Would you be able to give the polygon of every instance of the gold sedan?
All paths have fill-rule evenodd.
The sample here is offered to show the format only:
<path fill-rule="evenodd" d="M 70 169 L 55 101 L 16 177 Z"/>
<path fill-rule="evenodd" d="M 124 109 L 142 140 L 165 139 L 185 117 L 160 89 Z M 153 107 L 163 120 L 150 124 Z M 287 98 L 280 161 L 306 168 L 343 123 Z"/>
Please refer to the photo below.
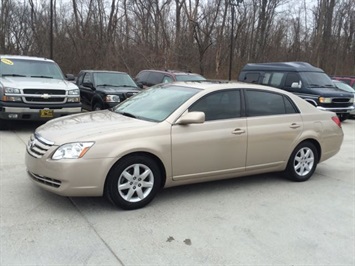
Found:
<path fill-rule="evenodd" d="M 343 133 L 339 119 L 334 113 L 319 110 L 294 94 L 265 86 L 241 83 L 183 82 L 159 85 L 143 91 L 109 110 L 78 114 L 52 120 L 36 129 L 28 143 L 26 157 L 26 164 L 29 175 L 35 183 L 45 189 L 64 196 L 106 196 L 115 204 L 124 209 L 134 209 L 143 207 L 152 200 L 160 188 L 272 172 L 283 172 L 287 178 L 296 181 L 304 181 L 310 178 L 316 169 L 317 164 L 331 157 L 339 151 L 343 138 Z"/>

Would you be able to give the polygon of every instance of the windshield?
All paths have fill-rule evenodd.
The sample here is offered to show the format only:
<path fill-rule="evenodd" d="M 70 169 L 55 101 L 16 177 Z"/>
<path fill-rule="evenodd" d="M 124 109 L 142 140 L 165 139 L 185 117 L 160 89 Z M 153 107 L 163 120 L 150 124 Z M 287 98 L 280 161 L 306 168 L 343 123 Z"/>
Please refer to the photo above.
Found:
<path fill-rule="evenodd" d="M 128 74 L 124 73 L 118 73 L 100 72 L 96 72 L 98 73 L 94 73 L 94 79 L 96 86 L 106 86 L 127 87 L 132 87 L 137 88 L 137 86 L 133 80 Z"/>
<path fill-rule="evenodd" d="M 176 80 L 179 81 L 198 81 L 207 80 L 204 77 L 196 74 L 191 74 L 187 75 L 176 75 Z"/>
<path fill-rule="evenodd" d="M 331 87 L 335 87 L 333 84 L 332 80 L 329 77 L 329 76 L 324 73 L 320 72 L 304 72 L 302 73 L 303 79 L 307 85 L 305 86 L 312 88 Z"/>
<path fill-rule="evenodd" d="M 145 90 L 123 102 L 119 105 L 113 109 L 114 112 L 144 120 L 159 122 L 163 121 L 185 102 L 194 95 L 200 91 L 199 89 L 182 87 L 178 86 L 170 85 L 158 85 Z"/>
<path fill-rule="evenodd" d="M 334 85 L 335 84 L 337 88 L 341 89 L 341 90 L 353 93 L 355 93 L 355 91 L 352 87 L 345 83 L 338 81 L 334 81 Z"/>
<path fill-rule="evenodd" d="M 0 76 L 27 77 L 45 78 L 60 79 L 65 79 L 58 65 L 51 61 L 28 60 L 18 59 L 10 59 L 2 58 L 0 62 Z"/>

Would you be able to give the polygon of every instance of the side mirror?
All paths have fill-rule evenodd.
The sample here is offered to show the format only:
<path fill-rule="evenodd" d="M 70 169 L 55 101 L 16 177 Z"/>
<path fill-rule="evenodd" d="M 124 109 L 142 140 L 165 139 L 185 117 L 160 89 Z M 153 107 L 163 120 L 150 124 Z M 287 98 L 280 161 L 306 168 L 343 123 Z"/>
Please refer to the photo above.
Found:
<path fill-rule="evenodd" d="M 302 82 L 300 81 L 298 82 L 294 82 L 291 84 L 291 88 L 301 88 L 302 86 Z"/>
<path fill-rule="evenodd" d="M 91 82 L 84 82 L 82 85 L 85 87 L 89 87 L 89 88 L 93 89 L 93 83 Z"/>
<path fill-rule="evenodd" d="M 143 83 L 141 82 L 136 82 L 136 84 L 139 88 L 143 89 Z"/>
<path fill-rule="evenodd" d="M 65 76 L 68 81 L 75 81 L 75 76 L 72 74 L 66 74 Z"/>
<path fill-rule="evenodd" d="M 204 123 L 205 121 L 205 113 L 203 112 L 199 112 L 195 111 L 197 112 L 189 112 L 182 115 L 176 122 L 176 124 L 182 125 L 193 124 L 197 124 Z"/>

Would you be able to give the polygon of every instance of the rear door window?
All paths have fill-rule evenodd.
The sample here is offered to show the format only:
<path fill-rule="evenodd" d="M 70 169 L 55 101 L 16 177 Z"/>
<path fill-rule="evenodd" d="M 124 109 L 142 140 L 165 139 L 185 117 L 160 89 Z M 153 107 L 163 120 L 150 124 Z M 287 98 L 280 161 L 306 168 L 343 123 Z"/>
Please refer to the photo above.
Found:
<path fill-rule="evenodd" d="M 255 90 L 246 90 L 246 102 L 247 114 L 250 118 L 250 116 L 259 116 L 278 115 L 296 113 L 298 112 L 291 100 L 285 96 L 281 94 L 270 92 Z"/>
<path fill-rule="evenodd" d="M 249 83 L 258 83 L 258 82 L 260 75 L 259 73 L 246 73 L 243 81 Z"/>

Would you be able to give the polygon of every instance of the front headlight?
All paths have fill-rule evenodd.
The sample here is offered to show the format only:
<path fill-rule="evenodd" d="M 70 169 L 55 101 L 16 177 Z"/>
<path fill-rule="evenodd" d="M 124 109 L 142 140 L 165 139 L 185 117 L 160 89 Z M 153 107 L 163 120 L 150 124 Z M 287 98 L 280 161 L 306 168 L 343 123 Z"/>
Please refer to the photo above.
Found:
<path fill-rule="evenodd" d="M 94 144 L 94 142 L 78 142 L 76 143 L 71 143 L 65 144 L 61 146 L 56 150 L 52 156 L 53 161 L 54 160 L 67 159 L 75 159 L 82 158 L 86 153 Z"/>
<path fill-rule="evenodd" d="M 351 98 L 350 101 L 352 103 L 354 103 L 354 98 Z"/>
<path fill-rule="evenodd" d="M 6 87 L 8 88 L 4 88 L 4 94 L 1 99 L 2 101 L 11 102 L 21 102 L 22 100 L 20 96 L 17 96 L 17 94 L 21 94 L 21 90 L 17 88 Z"/>
<path fill-rule="evenodd" d="M 108 102 L 120 102 L 121 100 L 119 96 L 120 95 L 108 95 L 105 97 L 105 101 Z"/>
<path fill-rule="evenodd" d="M 7 93 L 10 94 L 21 94 L 21 93 L 20 89 L 16 88 L 11 88 L 9 87 L 4 89 L 6 95 Z"/>
<path fill-rule="evenodd" d="M 80 90 L 78 89 L 73 89 L 75 90 L 70 90 L 68 91 L 68 95 L 79 95 L 80 94 Z"/>
<path fill-rule="evenodd" d="M 332 103 L 332 98 L 320 97 L 319 100 L 320 103 Z"/>

